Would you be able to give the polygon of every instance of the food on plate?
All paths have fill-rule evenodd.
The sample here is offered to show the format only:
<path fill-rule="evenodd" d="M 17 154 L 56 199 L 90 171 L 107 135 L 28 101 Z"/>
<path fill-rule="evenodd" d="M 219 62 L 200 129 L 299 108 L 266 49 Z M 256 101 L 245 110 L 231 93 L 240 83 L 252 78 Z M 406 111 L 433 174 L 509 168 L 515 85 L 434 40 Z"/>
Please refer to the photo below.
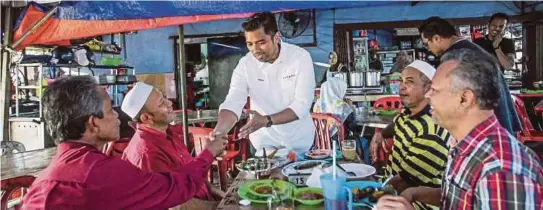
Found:
<path fill-rule="evenodd" d="M 264 158 L 251 158 L 253 159 L 249 159 L 241 164 L 239 168 L 246 171 L 259 171 L 266 170 L 270 169 L 272 161 L 268 160 L 264 160 Z"/>
<path fill-rule="evenodd" d="M 293 168 L 296 170 L 301 170 L 310 169 L 315 167 L 321 165 L 321 162 L 307 162 L 309 163 L 305 163 L 297 165 Z"/>
<path fill-rule="evenodd" d="M 307 154 L 307 156 L 311 156 L 309 157 L 316 156 L 323 156 L 328 155 L 330 154 L 330 150 L 312 150 L 313 151 L 309 151 Z"/>
<path fill-rule="evenodd" d="M 256 187 L 255 185 L 254 191 L 260 194 L 272 194 L 273 190 L 271 186 L 263 185 L 257 185 Z"/>
<path fill-rule="evenodd" d="M 302 192 L 298 194 L 297 195 L 297 199 L 306 200 L 318 200 L 323 199 L 323 195 L 319 193 L 315 192 L 307 191 L 306 192 Z"/>
<path fill-rule="evenodd" d="M 381 198 L 384 194 L 385 196 L 385 192 L 380 190 L 376 191 L 369 196 L 369 201 L 372 202 L 377 202 L 379 198 Z"/>
<path fill-rule="evenodd" d="M 323 193 L 321 188 L 314 188 L 308 187 L 306 188 L 298 188 L 295 193 L 294 195 L 294 199 L 301 203 L 305 205 L 317 205 L 323 202 L 324 198 Z"/>
<path fill-rule="evenodd" d="M 367 198 L 370 202 L 375 203 L 380 198 L 384 195 L 392 195 L 396 194 L 394 188 L 390 185 L 386 185 L 385 187 L 381 188 L 367 187 L 362 189 L 357 187 L 353 187 L 351 190 L 353 194 L 353 201 L 355 202 L 359 202 Z"/>

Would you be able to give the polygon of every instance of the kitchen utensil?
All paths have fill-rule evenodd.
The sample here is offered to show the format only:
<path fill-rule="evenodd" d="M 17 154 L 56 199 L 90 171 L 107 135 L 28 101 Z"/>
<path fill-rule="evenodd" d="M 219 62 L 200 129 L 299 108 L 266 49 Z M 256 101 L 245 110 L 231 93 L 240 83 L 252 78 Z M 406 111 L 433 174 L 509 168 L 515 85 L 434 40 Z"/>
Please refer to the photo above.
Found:
<path fill-rule="evenodd" d="M 267 165 L 267 159 L 268 159 L 266 154 L 266 150 L 267 149 L 263 148 L 263 155 L 264 161 Z"/>
<path fill-rule="evenodd" d="M 273 149 L 274 147 L 274 151 L 271 153 L 270 154 L 268 157 L 268 159 L 273 159 L 275 155 L 280 148 L 279 147 L 275 147 L 274 145 Z"/>
<path fill-rule="evenodd" d="M 355 176 L 357 175 L 353 172 L 348 171 L 341 166 L 340 164 L 336 164 L 338 168 L 339 168 L 346 173 L 347 173 L 347 175 L 351 176 Z"/>
<path fill-rule="evenodd" d="M 365 164 L 353 163 L 342 163 L 336 165 L 341 166 L 340 170 L 346 171 L 354 173 L 354 176 L 351 176 L 352 174 L 350 176 L 346 177 L 351 180 L 356 179 L 354 180 L 364 179 L 369 177 L 376 173 L 376 169 L 373 166 Z M 329 164 L 325 164 L 321 167 L 325 168 L 325 171 L 332 171 L 328 168 L 333 165 Z"/>
<path fill-rule="evenodd" d="M 387 186 L 385 185 L 394 177 L 391 175 L 389 175 L 386 180 L 382 183 L 381 187 Z"/>
<path fill-rule="evenodd" d="M 365 79 L 366 85 L 366 87 L 373 87 L 380 86 L 381 76 L 381 72 L 377 71 L 366 71 L 365 73 L 366 81 Z"/>
<path fill-rule="evenodd" d="M 329 150 L 310 150 L 305 153 L 305 157 L 312 159 L 325 159 L 331 156 L 331 151 Z"/>
<path fill-rule="evenodd" d="M 308 160 L 306 161 L 295 162 L 285 166 L 282 170 L 282 174 L 286 177 L 287 177 L 291 174 L 311 174 L 312 171 L 314 167 L 317 167 L 327 162 L 323 160 Z M 313 167 L 310 167 L 308 166 L 312 166 Z M 303 167 L 306 166 L 307 166 L 307 167 Z"/>
<path fill-rule="evenodd" d="M 104 65 L 113 66 L 117 66 L 121 63 L 122 59 L 118 57 L 102 57 L 101 59 L 101 63 Z"/>
<path fill-rule="evenodd" d="M 364 76 L 363 72 L 349 72 L 349 83 L 350 87 L 360 87 L 364 86 Z"/>

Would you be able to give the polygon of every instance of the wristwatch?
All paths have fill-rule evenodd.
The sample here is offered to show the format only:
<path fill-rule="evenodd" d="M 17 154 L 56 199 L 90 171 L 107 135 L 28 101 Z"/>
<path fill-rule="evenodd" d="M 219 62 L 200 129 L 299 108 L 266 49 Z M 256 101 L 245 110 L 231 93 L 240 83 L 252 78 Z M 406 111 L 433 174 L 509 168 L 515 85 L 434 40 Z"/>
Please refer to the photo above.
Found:
<path fill-rule="evenodd" d="M 268 121 L 266 127 L 271 127 L 273 124 L 273 122 L 270 116 L 269 115 L 267 116 L 266 117 Z"/>

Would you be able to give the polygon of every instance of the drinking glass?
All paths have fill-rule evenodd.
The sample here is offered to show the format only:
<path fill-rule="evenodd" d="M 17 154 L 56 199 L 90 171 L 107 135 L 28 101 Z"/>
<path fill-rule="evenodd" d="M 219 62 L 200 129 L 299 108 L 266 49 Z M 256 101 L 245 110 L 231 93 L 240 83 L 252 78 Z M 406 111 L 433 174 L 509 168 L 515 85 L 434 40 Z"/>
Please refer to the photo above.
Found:
<path fill-rule="evenodd" d="M 267 204 L 268 210 L 294 210 L 295 208 L 295 204 L 294 193 L 295 187 L 291 185 L 285 187 L 283 191 L 274 189 L 271 196 L 267 198 Z"/>
<path fill-rule="evenodd" d="M 342 148 L 343 156 L 348 160 L 355 160 L 356 158 L 357 153 L 356 150 L 356 141 L 354 140 L 344 140 L 342 143 Z"/>

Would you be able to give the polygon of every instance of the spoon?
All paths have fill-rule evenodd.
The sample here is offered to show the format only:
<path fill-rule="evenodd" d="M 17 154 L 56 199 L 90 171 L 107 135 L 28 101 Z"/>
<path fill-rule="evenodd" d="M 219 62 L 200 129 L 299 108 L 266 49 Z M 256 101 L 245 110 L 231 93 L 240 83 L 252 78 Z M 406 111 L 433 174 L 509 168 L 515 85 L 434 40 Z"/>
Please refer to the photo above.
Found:
<path fill-rule="evenodd" d="M 356 177 L 356 174 L 354 172 L 346 171 L 341 165 L 336 163 L 337 167 L 339 168 L 350 176 L 352 177 Z"/>
<path fill-rule="evenodd" d="M 389 175 L 386 180 L 382 183 L 382 187 L 385 187 L 386 185 L 393 177 L 392 175 Z"/>

